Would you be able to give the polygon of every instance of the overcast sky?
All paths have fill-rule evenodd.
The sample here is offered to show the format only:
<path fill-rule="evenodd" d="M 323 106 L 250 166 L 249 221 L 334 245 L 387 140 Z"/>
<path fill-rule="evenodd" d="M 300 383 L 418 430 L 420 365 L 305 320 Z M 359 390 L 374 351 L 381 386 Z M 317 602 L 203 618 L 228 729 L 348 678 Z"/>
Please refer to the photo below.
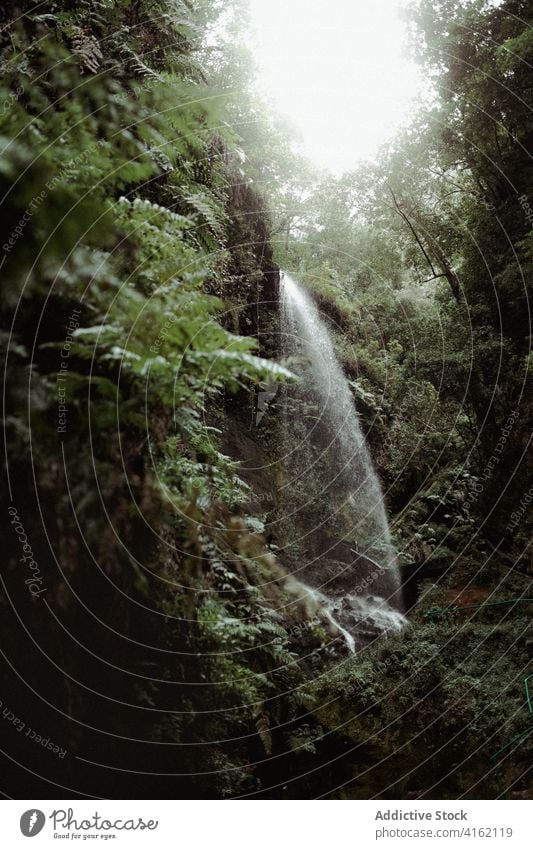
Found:
<path fill-rule="evenodd" d="M 252 48 L 259 66 L 261 88 L 281 113 L 287 115 L 302 135 L 303 151 L 318 164 L 338 173 L 353 167 L 361 160 L 372 156 L 378 148 L 411 113 L 413 99 L 421 89 L 422 83 L 418 70 L 405 54 L 404 25 L 397 15 L 402 0 L 251 0 L 252 20 L 254 30 Z"/>

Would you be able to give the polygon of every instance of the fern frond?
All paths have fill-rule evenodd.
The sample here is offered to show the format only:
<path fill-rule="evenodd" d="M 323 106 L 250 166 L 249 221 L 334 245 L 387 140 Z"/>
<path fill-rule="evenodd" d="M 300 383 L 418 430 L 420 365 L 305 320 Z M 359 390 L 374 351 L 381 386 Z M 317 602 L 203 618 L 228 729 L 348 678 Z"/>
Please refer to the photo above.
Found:
<path fill-rule="evenodd" d="M 124 62 L 126 68 L 132 75 L 144 78 L 148 78 L 160 82 L 162 81 L 162 77 L 155 71 L 144 63 L 141 58 L 129 45 L 122 43 L 119 48 L 119 52 Z"/>
<path fill-rule="evenodd" d="M 80 27 L 71 27 L 71 40 L 73 53 L 78 57 L 82 70 L 86 69 L 95 74 L 99 69 L 101 61 L 104 57 L 97 40 L 92 34 L 88 33 Z"/>
<path fill-rule="evenodd" d="M 270 719 L 268 714 L 264 711 L 263 706 L 254 714 L 255 721 L 255 725 L 258 735 L 259 736 L 265 752 L 268 756 L 272 756 L 272 737 L 270 729 Z"/>
<path fill-rule="evenodd" d="M 213 196 L 203 192 L 192 193 L 186 194 L 184 198 L 193 211 L 197 213 L 208 225 L 213 234 L 217 237 L 222 237 L 224 232 L 224 224 L 225 214 L 222 205 L 215 200 Z"/>

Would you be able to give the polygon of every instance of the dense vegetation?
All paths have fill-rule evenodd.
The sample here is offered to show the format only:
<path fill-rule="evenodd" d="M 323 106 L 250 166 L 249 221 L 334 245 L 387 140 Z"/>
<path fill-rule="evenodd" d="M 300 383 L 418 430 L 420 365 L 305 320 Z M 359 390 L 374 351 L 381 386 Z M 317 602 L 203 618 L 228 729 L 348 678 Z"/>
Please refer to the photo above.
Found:
<path fill-rule="evenodd" d="M 524 680 L 531 671 L 528 619 L 531 577 L 528 454 L 533 408 L 526 390 L 530 363 L 530 308 L 533 250 L 531 181 L 533 36 L 528 2 L 418 1 L 408 10 L 413 45 L 435 91 L 407 128 L 372 162 L 338 179 L 317 172 L 292 150 L 290 132 L 255 96 L 244 38 L 245 3 L 210 0 L 63 0 L 38 6 L 24 1 L 5 4 L 1 35 L 2 331 L 5 352 L 7 485 L 3 495 L 6 521 L 1 620 L 4 793 L 14 796 L 195 797 L 494 797 L 500 793 L 530 794 L 531 736 L 525 735 L 495 763 L 488 758 L 529 728 Z M 275 399 L 260 427 L 254 427 L 266 385 L 291 381 L 290 363 L 283 363 L 275 341 L 280 266 L 296 273 L 328 317 L 384 489 L 403 573 L 409 626 L 397 636 L 376 640 L 351 657 L 278 551 L 268 525 L 281 511 L 272 474 L 246 471 L 246 461 L 270 459 L 278 435 Z M 438 616 L 442 606 L 495 601 L 511 604 Z M 25 734 L 28 727 L 62 749 L 58 755 Z"/>

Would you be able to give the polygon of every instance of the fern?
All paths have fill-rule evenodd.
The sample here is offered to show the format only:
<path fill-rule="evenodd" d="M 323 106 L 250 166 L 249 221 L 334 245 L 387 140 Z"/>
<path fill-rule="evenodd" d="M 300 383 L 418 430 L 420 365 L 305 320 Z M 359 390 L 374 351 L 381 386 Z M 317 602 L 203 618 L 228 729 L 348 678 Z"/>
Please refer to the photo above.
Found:
<path fill-rule="evenodd" d="M 80 27 L 71 27 L 71 39 L 73 52 L 78 57 L 81 67 L 93 73 L 97 73 L 100 67 L 101 60 L 104 58 L 98 42 L 94 35 L 89 34 Z"/>
<path fill-rule="evenodd" d="M 261 705 L 261 708 L 255 712 L 254 716 L 255 720 L 255 726 L 266 754 L 269 758 L 272 754 L 272 735 L 270 729 L 270 719 L 268 714 Z"/>
<path fill-rule="evenodd" d="M 212 194 L 208 195 L 206 192 L 196 192 L 194 193 L 185 193 L 183 197 L 188 206 L 198 217 L 201 222 L 207 224 L 211 232 L 215 239 L 220 240 L 224 237 L 225 231 L 226 215 L 223 206 Z"/>

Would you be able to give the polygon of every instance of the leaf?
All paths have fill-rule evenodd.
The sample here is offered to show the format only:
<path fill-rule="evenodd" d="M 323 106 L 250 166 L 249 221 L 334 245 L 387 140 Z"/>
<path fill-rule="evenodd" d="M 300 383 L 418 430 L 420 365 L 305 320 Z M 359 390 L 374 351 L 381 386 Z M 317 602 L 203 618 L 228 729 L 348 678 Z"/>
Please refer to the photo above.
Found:
<path fill-rule="evenodd" d="M 255 713 L 255 726 L 262 743 L 265 752 L 268 756 L 272 756 L 272 737 L 270 729 L 270 722 L 269 715 L 263 710 L 261 705 L 261 709 Z"/>
<path fill-rule="evenodd" d="M 266 359 L 242 352 L 237 352 L 225 350 L 220 350 L 216 352 L 216 356 L 224 360 L 232 360 L 249 365 L 255 371 L 269 376 L 280 382 L 285 379 L 296 379 L 296 375 L 286 368 L 275 361 Z"/>

